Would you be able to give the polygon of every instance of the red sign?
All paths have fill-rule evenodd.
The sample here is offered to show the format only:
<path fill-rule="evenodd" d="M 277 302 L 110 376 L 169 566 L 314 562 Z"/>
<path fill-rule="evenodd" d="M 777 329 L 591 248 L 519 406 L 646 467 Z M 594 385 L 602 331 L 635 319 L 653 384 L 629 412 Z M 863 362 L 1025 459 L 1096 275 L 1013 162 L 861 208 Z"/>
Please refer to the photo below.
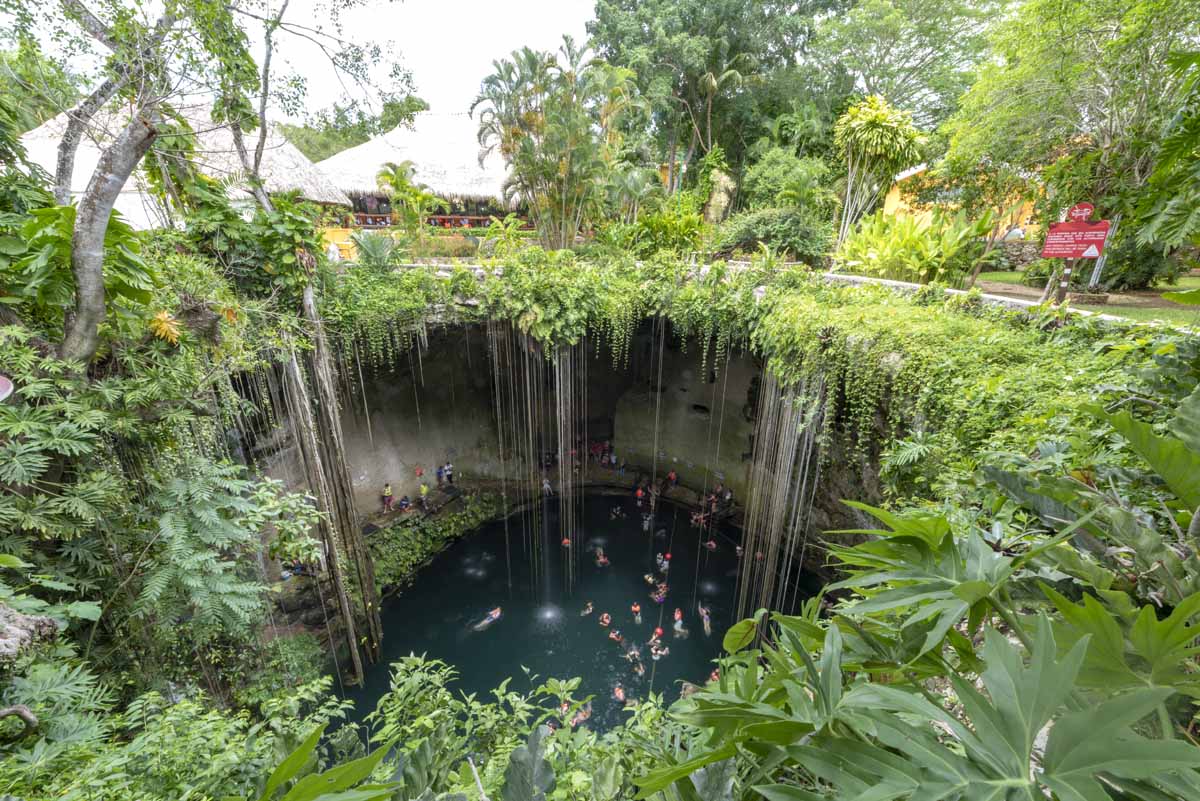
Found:
<path fill-rule="evenodd" d="M 1075 205 L 1068 210 L 1067 215 L 1068 220 L 1076 222 L 1085 222 L 1089 220 L 1094 212 L 1094 207 L 1092 203 L 1082 202 Z"/>
<path fill-rule="evenodd" d="M 1094 222 L 1062 222 L 1050 224 L 1041 255 L 1044 258 L 1066 258 L 1070 259 L 1085 258 L 1098 258 L 1103 252 L 1105 243 L 1110 227 L 1110 222 L 1105 220 Z"/>

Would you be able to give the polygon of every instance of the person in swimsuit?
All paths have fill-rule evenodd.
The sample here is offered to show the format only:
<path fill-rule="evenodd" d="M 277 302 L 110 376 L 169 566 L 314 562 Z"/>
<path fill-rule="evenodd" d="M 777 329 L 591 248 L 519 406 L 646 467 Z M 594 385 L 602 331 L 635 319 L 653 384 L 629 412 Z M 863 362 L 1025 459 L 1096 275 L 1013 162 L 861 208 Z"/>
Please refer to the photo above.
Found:
<path fill-rule="evenodd" d="M 599 624 L 604 627 L 608 627 L 611 622 L 611 616 L 607 612 L 601 614 L 598 620 Z"/>
<path fill-rule="evenodd" d="M 634 616 L 634 622 L 639 625 L 642 623 L 641 614 L 641 608 L 639 603 L 635 602 L 631 605 L 631 610 Z"/>
<path fill-rule="evenodd" d="M 623 643 L 623 638 L 619 630 L 615 629 L 611 629 L 609 633 L 609 639 L 614 641 L 619 645 Z"/>
<path fill-rule="evenodd" d="M 482 631 L 501 618 L 502 611 L 501 607 L 497 607 L 487 613 L 483 620 L 482 620 L 473 627 L 477 631 Z"/>
<path fill-rule="evenodd" d="M 704 630 L 706 636 L 711 636 L 711 610 L 702 604 L 698 604 L 698 611 L 701 618 Z"/>
<path fill-rule="evenodd" d="M 591 601 L 587 601 L 579 616 L 587 616 L 591 614 L 593 610 L 593 604 Z"/>
<path fill-rule="evenodd" d="M 676 638 L 685 637 L 689 634 L 683 624 L 683 614 L 681 608 L 676 608 L 673 615 L 674 621 L 673 626 Z"/>
<path fill-rule="evenodd" d="M 613 698 L 622 703 L 625 703 L 626 699 L 626 695 L 624 690 L 618 682 L 613 691 Z"/>
<path fill-rule="evenodd" d="M 610 564 L 609 560 L 604 553 L 603 548 L 597 547 L 595 551 L 595 563 L 597 567 L 606 567 Z"/>

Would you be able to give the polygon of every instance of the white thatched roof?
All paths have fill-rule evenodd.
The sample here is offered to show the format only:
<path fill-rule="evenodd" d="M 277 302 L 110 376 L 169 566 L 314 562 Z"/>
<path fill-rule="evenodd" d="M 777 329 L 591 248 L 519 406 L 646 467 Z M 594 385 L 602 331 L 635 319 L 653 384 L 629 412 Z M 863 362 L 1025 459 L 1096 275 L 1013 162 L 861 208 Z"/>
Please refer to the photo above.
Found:
<path fill-rule="evenodd" d="M 477 137 L 477 122 L 465 113 L 422 112 L 417 115 L 411 129 L 399 127 L 362 144 L 341 152 L 317 164 L 318 168 L 331 177 L 339 188 L 348 192 L 371 192 L 377 190 L 376 174 L 386 162 L 413 162 L 415 179 L 440 196 L 476 196 L 500 199 L 507 173 L 503 158 L 494 152 L 485 158 L 481 166 L 479 159 L 481 151 Z"/>
<path fill-rule="evenodd" d="M 298 191 L 304 198 L 318 203 L 351 205 L 350 199 L 309 160 L 273 129 L 267 139 L 261 171 L 264 184 L 269 192 Z M 227 127 L 213 124 L 204 109 L 190 109 L 186 114 L 196 134 L 194 162 L 202 173 L 217 179 L 234 177 L 229 194 L 234 199 L 250 197 L 245 185 L 235 179 L 244 172 L 233 144 L 232 133 Z M 91 177 L 103 149 L 126 121 L 119 115 L 101 113 L 90 123 L 77 151 L 71 184 L 72 194 L 82 193 Z M 165 211 L 148 190 L 145 178 L 139 169 L 126 185 L 118 199 L 116 207 L 130 224 L 138 228 L 160 227 L 169 224 Z M 53 175 L 56 167 L 58 146 L 67 125 L 67 115 L 61 114 L 20 137 L 29 159 Z M 252 149 L 257 141 L 257 135 L 247 135 L 247 146 Z M 170 148 L 169 137 L 163 137 L 157 146 Z"/>

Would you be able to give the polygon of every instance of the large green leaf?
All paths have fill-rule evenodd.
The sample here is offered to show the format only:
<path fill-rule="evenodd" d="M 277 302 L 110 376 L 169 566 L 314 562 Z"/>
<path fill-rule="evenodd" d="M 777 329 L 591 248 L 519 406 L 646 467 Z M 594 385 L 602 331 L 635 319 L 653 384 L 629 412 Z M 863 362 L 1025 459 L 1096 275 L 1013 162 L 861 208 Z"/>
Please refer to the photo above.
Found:
<path fill-rule="evenodd" d="M 1098 411 L 1097 416 L 1108 422 L 1126 439 L 1135 452 L 1147 462 L 1181 501 L 1191 509 L 1200 508 L 1200 451 L 1191 450 L 1182 440 L 1172 436 L 1163 436 L 1156 433 L 1150 424 L 1136 420 L 1128 412 L 1108 413 Z"/>
<path fill-rule="evenodd" d="M 645 799 L 669 786 L 678 780 L 688 776 L 703 767 L 732 757 L 737 753 L 734 743 L 727 743 L 720 748 L 693 758 L 684 762 L 657 769 L 634 779 L 634 784 L 641 788 L 635 799 Z"/>
<path fill-rule="evenodd" d="M 298 775 L 303 768 L 311 763 L 316 747 L 324 733 L 326 726 L 319 726 L 312 731 L 308 737 L 277 766 L 270 776 L 260 797 L 260 801 L 271 801 L 277 791 L 283 787 L 286 783 Z"/>
<path fill-rule="evenodd" d="M 549 732 L 548 727 L 538 726 L 531 735 L 527 743 L 517 747 L 510 756 L 501 795 L 502 801 L 541 801 L 555 786 L 555 776 L 553 768 L 544 754 L 543 740 Z"/>

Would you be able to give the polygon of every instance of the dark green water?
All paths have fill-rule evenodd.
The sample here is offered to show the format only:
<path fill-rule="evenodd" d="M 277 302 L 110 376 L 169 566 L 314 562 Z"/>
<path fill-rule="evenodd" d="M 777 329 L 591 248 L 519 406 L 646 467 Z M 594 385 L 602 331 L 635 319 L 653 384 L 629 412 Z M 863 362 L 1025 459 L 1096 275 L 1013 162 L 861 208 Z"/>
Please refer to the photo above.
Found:
<path fill-rule="evenodd" d="M 629 497 L 590 495 L 584 499 L 583 525 L 573 586 L 569 586 L 567 572 L 571 551 L 562 547 L 557 498 L 542 502 L 544 525 L 535 549 L 519 515 L 508 520 L 507 552 L 511 566 L 511 589 L 506 563 L 505 524 L 495 521 L 458 541 L 434 560 L 402 595 L 385 601 L 383 659 L 369 669 L 364 686 L 350 693 L 360 720 L 388 689 L 390 663 L 411 653 L 442 659 L 459 671 L 458 689 L 490 700 L 490 690 L 512 675 L 512 690 L 529 689 L 522 667 L 540 679 L 582 677 L 576 696 L 594 695 L 591 727 L 605 729 L 622 722 L 621 704 L 612 696 L 618 681 L 630 698 L 645 698 L 650 691 L 665 694 L 668 704 L 678 698 L 683 681 L 704 684 L 713 668 L 724 632 L 732 622 L 738 560 L 735 551 L 737 530 L 716 530 L 717 550 L 700 547 L 701 531 L 691 526 L 689 511 L 664 503 L 648 533 L 643 530 L 642 512 Z M 655 554 L 671 553 L 666 603 L 656 604 L 642 575 L 655 572 Z M 638 645 L 646 674 L 637 677 L 623 647 L 609 639 L 609 630 L 618 628 L 626 642 Z M 670 653 L 653 662 L 646 642 L 659 624 Z M 496 606 L 503 608 L 501 618 L 480 632 L 473 628 Z M 712 635 L 706 636 L 696 607 L 700 603 L 711 609 Z M 687 636 L 675 636 L 673 611 L 682 609 Z M 611 564 L 598 568 L 590 549 L 602 546 Z M 628 514 L 624 519 L 610 519 L 610 510 L 618 505 Z M 634 623 L 631 604 L 640 603 L 643 623 Z M 603 611 L 612 615 L 612 626 L 604 628 L 597 621 Z M 593 602 L 593 614 L 580 616 L 586 601 Z"/>

